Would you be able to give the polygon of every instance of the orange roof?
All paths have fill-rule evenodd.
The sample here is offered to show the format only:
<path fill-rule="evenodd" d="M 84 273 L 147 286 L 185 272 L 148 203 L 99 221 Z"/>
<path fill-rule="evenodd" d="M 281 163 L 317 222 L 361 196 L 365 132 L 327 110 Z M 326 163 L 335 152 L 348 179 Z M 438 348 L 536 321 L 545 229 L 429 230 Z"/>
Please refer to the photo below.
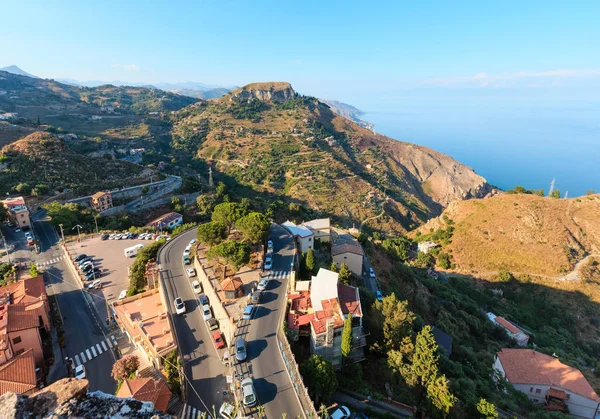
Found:
<path fill-rule="evenodd" d="M 579 370 L 561 363 L 557 358 L 529 349 L 511 349 L 503 348 L 497 355 L 505 372 L 507 380 L 512 383 L 521 384 L 533 384 L 546 385 L 554 387 L 558 387 L 596 401 L 600 403 L 600 398 Z"/>
<path fill-rule="evenodd" d="M 170 212 L 170 213 L 165 214 L 153 220 L 146 224 L 146 227 L 149 227 L 154 226 L 160 224 L 166 224 L 179 218 L 183 216 L 182 215 L 178 213 L 174 212 Z"/>
<path fill-rule="evenodd" d="M 29 310 L 28 311 L 24 305 L 12 305 L 12 304 L 7 307 L 8 322 L 7 320 L 7 331 L 10 332 L 33 328 L 40 327 L 38 309 Z"/>
<path fill-rule="evenodd" d="M 358 288 L 350 286 L 343 284 L 338 284 L 338 296 L 340 303 L 342 311 L 345 315 L 350 313 L 354 316 L 362 317 L 362 311 L 360 301 L 358 294 Z"/>
<path fill-rule="evenodd" d="M 28 350 L 10 360 L 10 361 L 0 366 L 0 395 L 10 392 L 21 394 L 27 394 L 36 388 L 36 383 L 35 362 L 33 348 Z"/>
<path fill-rule="evenodd" d="M 132 397 L 140 401 L 148 401 L 153 403 L 155 409 L 166 412 L 169 401 L 172 395 L 166 383 L 163 379 L 144 378 L 137 378 L 133 379 L 125 379 L 117 394 L 117 397 L 124 398 L 128 398 Z"/>
<path fill-rule="evenodd" d="M 344 321 L 340 306 L 337 299 L 322 300 L 323 310 L 314 312 L 314 317 L 311 323 L 315 334 L 325 333 L 327 329 L 327 322 L 330 318 L 334 320 L 334 328 L 342 327 Z"/>
<path fill-rule="evenodd" d="M 290 295 L 289 297 L 291 301 L 291 310 L 306 312 L 311 306 L 310 297 L 310 291 L 300 291 L 296 293 L 298 294 Z"/>
<path fill-rule="evenodd" d="M 20 206 L 25 205 L 25 202 L 23 197 L 17 197 L 13 198 L 8 198 L 2 201 L 6 207 L 11 208 L 16 206 Z"/>
<path fill-rule="evenodd" d="M 44 276 L 40 275 L 39 276 L 28 278 L 0 287 L 0 299 L 2 299 L 2 295 L 9 294 L 11 304 L 27 304 L 39 301 L 41 296 L 43 301 L 47 299 L 43 277 Z"/>
<path fill-rule="evenodd" d="M 238 277 L 232 277 L 225 279 L 221 284 L 222 289 L 225 291 L 235 291 L 240 288 L 241 288 L 243 284 L 242 280 Z"/>
<path fill-rule="evenodd" d="M 522 331 L 519 329 L 511 323 L 502 317 L 498 315 L 495 319 L 496 322 L 509 331 L 514 334 L 518 334 Z"/>
<path fill-rule="evenodd" d="M 567 398 L 567 396 L 565 392 L 561 390 L 553 388 L 549 388 L 548 391 L 548 396 L 558 398 L 564 400 L 568 399 Z"/>
<path fill-rule="evenodd" d="M 98 199 L 106 195 L 111 195 L 111 192 L 109 191 L 101 191 L 92 195 L 92 199 Z"/>

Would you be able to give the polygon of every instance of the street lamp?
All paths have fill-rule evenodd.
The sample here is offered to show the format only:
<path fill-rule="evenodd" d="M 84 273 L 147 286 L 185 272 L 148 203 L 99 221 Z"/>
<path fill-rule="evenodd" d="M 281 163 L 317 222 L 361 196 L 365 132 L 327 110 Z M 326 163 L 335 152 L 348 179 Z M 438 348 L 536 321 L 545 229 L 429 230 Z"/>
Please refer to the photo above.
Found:
<path fill-rule="evenodd" d="M 97 217 L 100 215 L 98 213 L 95 217 L 94 215 L 95 224 L 96 228 L 96 232 L 98 236 L 99 232 L 97 221 Z"/>
<path fill-rule="evenodd" d="M 81 246 L 81 236 L 80 231 L 83 227 L 78 224 L 74 227 L 72 229 L 73 231 L 76 227 L 77 228 L 78 236 L 78 241 L 80 244 Z"/>
<path fill-rule="evenodd" d="M 60 230 L 61 230 L 62 242 L 64 246 L 65 241 L 64 237 L 63 224 L 59 224 Z"/>

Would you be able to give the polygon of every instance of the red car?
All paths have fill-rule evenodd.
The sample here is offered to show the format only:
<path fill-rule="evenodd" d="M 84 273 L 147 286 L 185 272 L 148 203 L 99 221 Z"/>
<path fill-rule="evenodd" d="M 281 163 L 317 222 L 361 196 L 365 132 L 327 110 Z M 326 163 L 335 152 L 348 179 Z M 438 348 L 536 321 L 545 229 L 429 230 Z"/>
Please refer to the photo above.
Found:
<path fill-rule="evenodd" d="M 222 337 L 221 331 L 217 330 L 212 334 L 215 345 L 217 349 L 223 348 L 225 347 L 225 343 Z"/>

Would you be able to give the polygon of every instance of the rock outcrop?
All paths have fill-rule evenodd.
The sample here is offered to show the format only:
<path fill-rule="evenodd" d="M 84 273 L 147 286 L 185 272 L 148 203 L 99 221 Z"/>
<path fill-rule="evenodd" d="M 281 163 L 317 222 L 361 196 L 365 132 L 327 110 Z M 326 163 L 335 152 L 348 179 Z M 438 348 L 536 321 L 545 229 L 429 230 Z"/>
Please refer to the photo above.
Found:
<path fill-rule="evenodd" d="M 296 93 L 289 82 L 261 82 L 259 83 L 253 83 L 236 90 L 231 93 L 230 100 L 248 100 L 255 99 L 268 102 L 274 102 L 279 103 L 284 102 L 296 96 Z"/>
<path fill-rule="evenodd" d="M 152 403 L 138 401 L 134 399 L 123 399 L 100 392 L 94 392 L 88 393 L 88 381 L 68 378 L 56 382 L 39 392 L 30 396 L 20 395 L 13 393 L 6 393 L 0 397 L 0 418 L 7 418 L 30 419 L 37 418 L 104 418 L 163 419 L 171 418 L 170 416 L 154 410 Z"/>

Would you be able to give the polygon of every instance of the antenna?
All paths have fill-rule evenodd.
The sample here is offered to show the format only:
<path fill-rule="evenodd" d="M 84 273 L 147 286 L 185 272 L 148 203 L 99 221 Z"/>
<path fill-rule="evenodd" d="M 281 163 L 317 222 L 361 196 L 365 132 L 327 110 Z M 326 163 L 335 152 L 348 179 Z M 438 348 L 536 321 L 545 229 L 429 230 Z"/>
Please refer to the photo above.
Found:
<path fill-rule="evenodd" d="M 547 196 L 550 197 L 552 194 L 554 190 L 555 186 L 555 178 L 553 178 L 551 183 L 549 191 Z"/>
<path fill-rule="evenodd" d="M 209 185 L 207 186 L 212 187 L 214 186 L 212 173 L 212 169 L 213 168 L 209 167 Z"/>

